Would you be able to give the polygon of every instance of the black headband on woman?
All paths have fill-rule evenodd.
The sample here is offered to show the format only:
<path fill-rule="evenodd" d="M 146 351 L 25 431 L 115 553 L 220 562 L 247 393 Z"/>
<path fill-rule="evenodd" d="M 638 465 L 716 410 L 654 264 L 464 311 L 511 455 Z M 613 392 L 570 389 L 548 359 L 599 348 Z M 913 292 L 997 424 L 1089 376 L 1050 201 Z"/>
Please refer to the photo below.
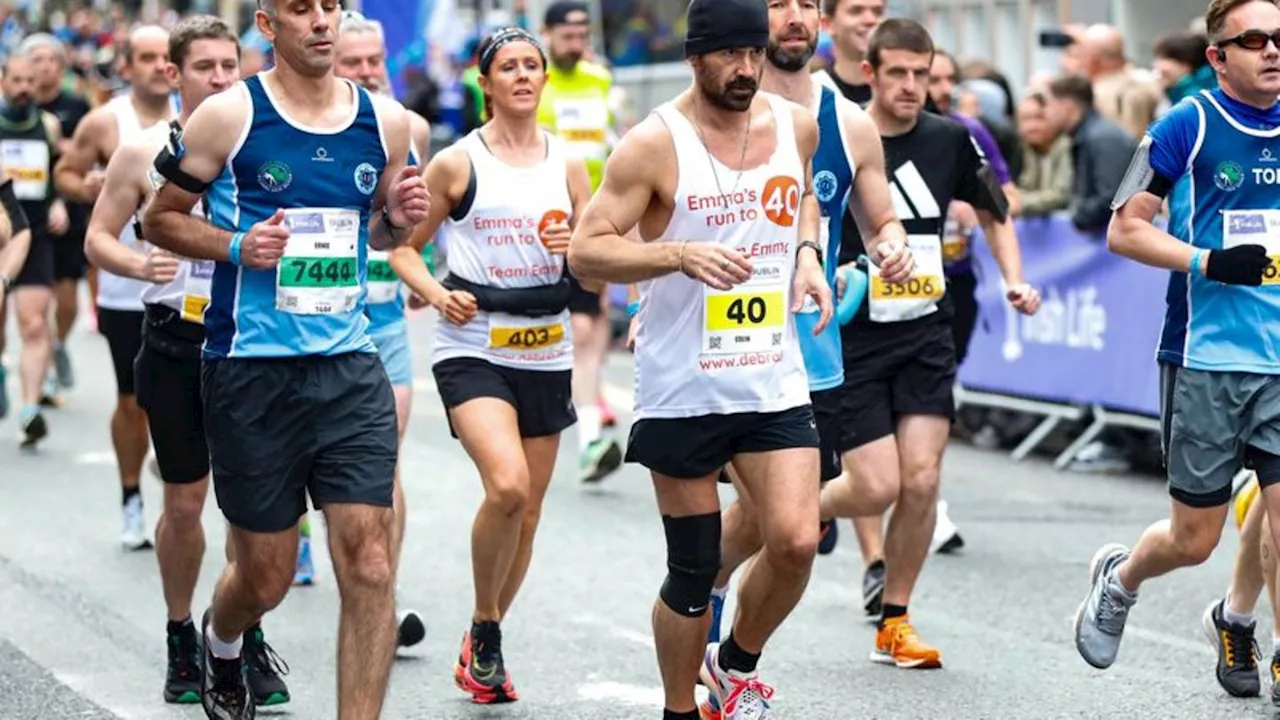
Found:
<path fill-rule="evenodd" d="M 527 42 L 537 49 L 541 57 L 545 70 L 547 63 L 547 57 L 536 37 L 525 30 L 517 27 L 509 27 L 498 30 L 488 38 L 488 42 L 478 60 L 478 69 L 481 75 L 487 75 L 496 56 L 497 51 L 502 47 L 513 42 Z"/>

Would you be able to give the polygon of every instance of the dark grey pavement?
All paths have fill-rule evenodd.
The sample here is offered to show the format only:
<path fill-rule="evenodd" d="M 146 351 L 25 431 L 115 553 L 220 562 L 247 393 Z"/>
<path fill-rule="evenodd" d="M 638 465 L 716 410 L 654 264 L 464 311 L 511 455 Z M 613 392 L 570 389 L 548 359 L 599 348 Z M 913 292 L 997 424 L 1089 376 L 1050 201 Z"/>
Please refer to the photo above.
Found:
<path fill-rule="evenodd" d="M 968 544 L 960 556 L 930 558 L 912 609 L 920 633 L 944 650 L 944 671 L 904 672 L 868 662 L 874 632 L 857 610 L 860 563 L 848 524 L 835 555 L 819 558 L 810 587 L 800 607 L 770 645 L 761 666 L 766 681 L 775 685 L 778 718 L 1269 718 L 1270 702 L 1229 700 L 1213 681 L 1213 658 L 1199 631 L 1200 612 L 1226 585 L 1237 542 L 1232 531 L 1211 563 L 1146 586 L 1116 666 L 1104 673 L 1088 668 L 1072 648 L 1070 619 L 1086 590 L 1087 563 L 1096 547 L 1112 539 L 1131 543 L 1147 524 L 1168 514 L 1164 486 L 1150 478 L 1085 476 L 1054 472 L 1041 462 L 1013 463 L 1001 455 L 953 445 L 944 466 L 944 494 Z M 523 700 L 509 707 L 473 707 L 451 685 L 451 666 L 470 611 L 469 527 L 481 490 L 474 468 L 449 433 L 429 374 L 430 315 L 415 314 L 412 323 L 419 385 L 402 461 L 409 501 L 409 526 L 400 574 L 403 600 L 426 617 L 429 638 L 397 664 L 384 717 L 439 720 L 495 718 L 660 718 L 661 695 L 649 628 L 650 607 L 665 572 L 662 531 L 646 474 L 629 466 L 597 488 L 585 489 L 576 482 L 572 430 L 546 503 L 532 570 L 504 632 L 505 656 Z M 12 417 L 0 425 L 0 718 L 202 718 L 198 708 L 167 708 L 161 701 L 164 613 L 153 552 L 126 554 L 119 547 L 120 501 L 107 423 L 115 392 L 104 338 L 81 329 L 71 343 L 79 380 L 65 407 L 48 414 L 52 435 L 36 455 L 19 453 Z M 269 640 L 289 663 L 294 702 L 266 715 L 314 720 L 334 717 L 334 656 L 338 597 L 325 552 L 319 552 L 318 586 L 296 590 L 265 623 Z M 197 593 L 197 615 L 203 610 L 221 563 L 222 521 L 211 503 L 205 514 L 210 547 Z M 632 382 L 629 357 L 616 356 L 609 365 L 610 398 L 622 408 Z M 151 524 L 160 510 L 160 484 L 148 477 L 143 490 Z M 10 393 L 15 393 L 16 338 L 10 338 Z M 1262 621 L 1258 635 L 1269 656 L 1270 621 Z"/>

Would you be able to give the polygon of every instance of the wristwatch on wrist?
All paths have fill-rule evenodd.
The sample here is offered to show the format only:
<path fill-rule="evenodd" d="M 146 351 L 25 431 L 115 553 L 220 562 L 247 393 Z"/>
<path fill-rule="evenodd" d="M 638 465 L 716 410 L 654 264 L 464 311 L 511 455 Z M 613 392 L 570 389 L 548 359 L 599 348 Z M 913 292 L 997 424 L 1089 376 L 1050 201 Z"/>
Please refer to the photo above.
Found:
<path fill-rule="evenodd" d="M 406 228 L 395 225 L 390 217 L 388 207 L 384 205 L 381 211 L 383 222 L 390 232 L 394 233 L 394 232 L 406 229 Z"/>
<path fill-rule="evenodd" d="M 796 252 L 797 256 L 797 260 L 801 251 L 806 248 L 811 248 L 814 252 L 814 254 L 820 265 L 823 265 L 822 248 L 817 242 L 810 240 L 805 240 L 798 243 Z"/>

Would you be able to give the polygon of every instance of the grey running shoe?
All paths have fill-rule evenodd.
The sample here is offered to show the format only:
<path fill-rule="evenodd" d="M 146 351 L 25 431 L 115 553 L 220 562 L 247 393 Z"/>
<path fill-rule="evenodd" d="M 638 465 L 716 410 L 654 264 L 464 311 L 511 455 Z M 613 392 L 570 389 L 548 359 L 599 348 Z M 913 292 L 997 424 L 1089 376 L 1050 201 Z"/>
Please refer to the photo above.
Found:
<path fill-rule="evenodd" d="M 1137 600 L 1137 595 L 1127 596 L 1112 581 L 1115 567 L 1129 557 L 1130 552 L 1125 546 L 1113 543 L 1100 548 L 1092 559 L 1090 570 L 1091 590 L 1078 609 L 1074 625 L 1075 644 L 1079 653 L 1086 662 L 1098 669 L 1106 669 L 1113 663 L 1117 654 L 1129 610 Z"/>
<path fill-rule="evenodd" d="M 68 352 L 65 346 L 60 345 L 55 348 L 53 355 L 53 362 L 57 380 L 57 384 L 64 389 L 69 389 L 73 387 L 75 383 L 75 379 L 74 372 Z"/>
<path fill-rule="evenodd" d="M 1260 679 L 1257 662 L 1262 658 L 1255 636 L 1256 622 L 1247 626 L 1228 624 L 1223 615 L 1223 600 L 1216 600 L 1207 607 L 1202 618 L 1202 626 L 1207 639 L 1217 654 L 1216 677 L 1221 687 L 1232 697 L 1257 697 L 1260 693 Z"/>
<path fill-rule="evenodd" d="M 867 616 L 878 620 L 882 612 L 882 605 L 885 582 L 886 567 L 883 560 L 876 560 L 866 568 L 862 581 L 862 592 L 864 603 L 864 610 Z"/>

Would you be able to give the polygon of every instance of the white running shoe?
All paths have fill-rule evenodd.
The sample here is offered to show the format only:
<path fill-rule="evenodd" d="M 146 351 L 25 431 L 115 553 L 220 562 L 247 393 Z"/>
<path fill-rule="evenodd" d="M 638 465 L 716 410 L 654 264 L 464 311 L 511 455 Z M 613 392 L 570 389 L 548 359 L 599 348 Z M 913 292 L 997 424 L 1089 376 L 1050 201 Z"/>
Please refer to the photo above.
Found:
<path fill-rule="evenodd" d="M 141 495 L 134 495 L 122 507 L 123 525 L 121 536 L 121 543 L 126 551 L 140 551 L 154 547 L 145 532 L 144 513 Z"/>
<path fill-rule="evenodd" d="M 958 528 L 950 519 L 947 511 L 949 506 L 945 500 L 939 500 L 937 504 L 937 516 L 934 533 L 930 546 L 930 553 L 950 553 L 960 549 L 964 546 L 964 542 L 959 533 Z"/>

